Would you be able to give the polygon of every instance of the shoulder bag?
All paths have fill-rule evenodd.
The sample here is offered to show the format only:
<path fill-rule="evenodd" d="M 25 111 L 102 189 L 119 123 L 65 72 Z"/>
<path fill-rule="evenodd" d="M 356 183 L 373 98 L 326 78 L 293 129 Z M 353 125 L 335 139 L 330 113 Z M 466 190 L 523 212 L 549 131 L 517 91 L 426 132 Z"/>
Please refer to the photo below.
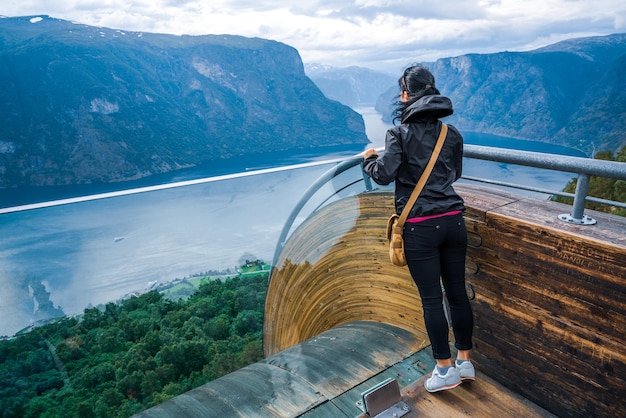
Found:
<path fill-rule="evenodd" d="M 428 163 L 425 169 L 415 187 L 400 216 L 394 213 L 388 220 L 386 232 L 389 243 L 389 252 L 390 260 L 394 265 L 403 266 L 407 264 L 404 250 L 403 227 L 409 213 L 422 190 L 432 170 L 440 152 L 447 134 L 448 128 L 446 124 L 442 122 L 442 128 L 435 147 Z"/>

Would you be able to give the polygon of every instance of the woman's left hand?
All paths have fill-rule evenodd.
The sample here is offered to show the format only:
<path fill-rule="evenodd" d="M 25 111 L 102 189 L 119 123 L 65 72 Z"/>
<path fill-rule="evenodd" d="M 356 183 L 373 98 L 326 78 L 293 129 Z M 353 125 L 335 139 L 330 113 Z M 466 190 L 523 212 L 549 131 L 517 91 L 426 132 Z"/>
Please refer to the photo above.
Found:
<path fill-rule="evenodd" d="M 362 154 L 363 158 L 366 159 L 372 156 L 378 156 L 378 152 L 374 149 L 373 148 L 365 150 Z"/>

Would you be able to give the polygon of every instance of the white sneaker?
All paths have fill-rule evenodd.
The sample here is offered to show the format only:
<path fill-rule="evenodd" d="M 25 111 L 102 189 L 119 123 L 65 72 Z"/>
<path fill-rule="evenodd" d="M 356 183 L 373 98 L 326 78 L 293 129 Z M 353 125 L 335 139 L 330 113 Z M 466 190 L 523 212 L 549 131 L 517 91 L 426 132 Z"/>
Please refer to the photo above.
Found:
<path fill-rule="evenodd" d="M 435 367 L 430 378 L 425 381 L 424 385 L 427 391 L 431 393 L 454 388 L 461 384 L 461 379 L 458 370 L 454 367 L 449 367 L 445 375 L 441 375 L 437 367 Z"/>
<path fill-rule="evenodd" d="M 455 362 L 456 369 L 458 370 L 460 377 L 462 381 L 475 381 L 475 369 L 470 360 L 461 362 L 457 359 Z"/>

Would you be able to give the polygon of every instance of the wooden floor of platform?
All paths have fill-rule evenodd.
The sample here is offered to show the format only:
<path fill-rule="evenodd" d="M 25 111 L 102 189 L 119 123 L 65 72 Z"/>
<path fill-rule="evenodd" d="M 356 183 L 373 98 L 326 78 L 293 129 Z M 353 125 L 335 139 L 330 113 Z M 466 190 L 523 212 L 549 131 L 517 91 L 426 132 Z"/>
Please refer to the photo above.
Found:
<path fill-rule="evenodd" d="M 428 375 L 404 388 L 401 392 L 404 401 L 412 410 L 403 417 L 410 418 L 417 417 L 440 418 L 471 417 L 522 417 L 526 418 L 543 417 L 555 417 L 555 416 L 524 398 L 513 392 L 478 371 L 474 382 L 465 382 L 455 389 L 433 393 L 428 393 L 424 387 L 424 381 Z"/>
<path fill-rule="evenodd" d="M 427 336 L 406 331 L 388 324 L 367 321 L 357 321 L 336 327 L 254 364 L 242 368 L 153 407 L 136 415 L 145 418 L 213 417 L 306 418 L 371 418 L 362 411 L 363 394 L 388 381 L 396 380 L 402 399 L 411 409 L 404 417 L 439 417 L 520 418 L 555 417 L 546 411 L 483 374 L 477 363 L 477 381 L 465 383 L 451 390 L 430 394 L 424 388 L 424 381 L 436 365 L 431 348 L 425 342 Z M 399 400 L 397 390 L 390 401 L 379 396 L 373 408 L 382 411 Z M 456 357 L 455 349 L 451 347 L 451 356 Z"/>

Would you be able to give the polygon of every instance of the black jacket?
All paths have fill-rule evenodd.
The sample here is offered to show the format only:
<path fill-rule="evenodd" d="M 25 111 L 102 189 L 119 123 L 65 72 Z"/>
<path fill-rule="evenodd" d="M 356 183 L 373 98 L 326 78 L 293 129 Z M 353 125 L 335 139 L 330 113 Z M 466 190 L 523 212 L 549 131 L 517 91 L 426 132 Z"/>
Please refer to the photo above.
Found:
<path fill-rule="evenodd" d="M 400 214 L 427 164 L 437 141 L 443 123 L 438 119 L 453 114 L 453 109 L 450 99 L 440 95 L 428 95 L 419 99 L 402 113 L 402 123 L 389 129 L 386 134 L 385 151 L 379 157 L 371 156 L 364 161 L 363 169 L 377 184 L 385 185 L 395 181 L 395 211 Z M 452 187 L 452 183 L 461 177 L 463 152 L 463 137 L 455 127 L 448 125 L 448 133 L 438 159 L 426 184 L 407 218 L 445 213 L 451 211 L 465 209 L 463 200 Z"/>

